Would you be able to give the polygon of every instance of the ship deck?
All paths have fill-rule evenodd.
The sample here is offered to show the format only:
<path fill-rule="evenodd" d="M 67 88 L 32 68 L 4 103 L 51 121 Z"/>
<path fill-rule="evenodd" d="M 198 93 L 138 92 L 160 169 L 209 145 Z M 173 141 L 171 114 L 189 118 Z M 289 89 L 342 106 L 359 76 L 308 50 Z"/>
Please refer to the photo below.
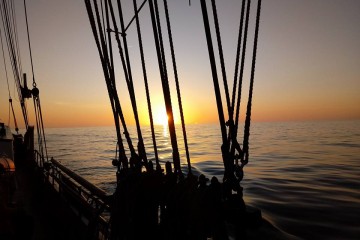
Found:
<path fill-rule="evenodd" d="M 52 187 L 44 183 L 35 171 L 25 168 L 21 169 L 17 169 L 13 176 L 1 176 L 0 183 L 0 239 L 6 240 L 15 239 L 34 239 L 38 240 L 47 239 L 87 239 L 86 235 L 87 231 L 86 227 L 81 221 L 71 210 L 64 200 L 59 197 Z"/>

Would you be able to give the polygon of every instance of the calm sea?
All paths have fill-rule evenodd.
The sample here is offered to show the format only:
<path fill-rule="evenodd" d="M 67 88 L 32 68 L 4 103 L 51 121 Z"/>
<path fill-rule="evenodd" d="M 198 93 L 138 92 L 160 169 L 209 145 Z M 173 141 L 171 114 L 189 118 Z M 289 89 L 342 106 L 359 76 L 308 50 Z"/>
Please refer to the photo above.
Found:
<path fill-rule="evenodd" d="M 242 184 L 246 203 L 261 209 L 264 217 L 281 230 L 285 232 L 304 239 L 360 239 L 360 121 L 338 121 L 334 122 L 300 122 L 278 123 L 253 123 L 251 128 L 250 145 L 250 161 L 245 170 L 245 178 Z M 112 193 L 115 187 L 115 175 L 116 169 L 110 164 L 115 155 L 115 132 L 113 127 L 95 127 L 93 128 L 52 128 L 46 130 L 49 156 L 52 156 L 84 177 L 109 193 Z M 221 180 L 223 171 L 220 149 L 221 139 L 218 125 L 188 125 L 187 130 L 192 166 L 198 173 L 203 173 L 209 177 L 216 176 Z M 167 129 L 159 125 L 156 130 L 157 141 L 160 157 L 163 162 L 171 158 L 171 145 Z M 143 133 L 149 159 L 155 158 L 151 146 L 150 130 L 144 128 Z M 182 140 L 178 140 L 184 168 L 186 167 L 186 160 Z M 182 136 L 179 128 L 178 135 Z M 134 146 L 138 143 L 134 140 Z"/>

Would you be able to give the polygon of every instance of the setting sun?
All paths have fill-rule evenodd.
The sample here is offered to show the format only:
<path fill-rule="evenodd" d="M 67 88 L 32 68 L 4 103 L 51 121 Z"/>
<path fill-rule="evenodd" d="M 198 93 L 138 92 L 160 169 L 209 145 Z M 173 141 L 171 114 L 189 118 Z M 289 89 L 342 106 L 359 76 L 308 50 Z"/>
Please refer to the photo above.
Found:
<path fill-rule="evenodd" d="M 157 108 L 159 109 L 155 109 L 154 114 L 154 124 L 161 125 L 167 125 L 168 123 L 168 116 L 167 116 L 165 108 Z"/>

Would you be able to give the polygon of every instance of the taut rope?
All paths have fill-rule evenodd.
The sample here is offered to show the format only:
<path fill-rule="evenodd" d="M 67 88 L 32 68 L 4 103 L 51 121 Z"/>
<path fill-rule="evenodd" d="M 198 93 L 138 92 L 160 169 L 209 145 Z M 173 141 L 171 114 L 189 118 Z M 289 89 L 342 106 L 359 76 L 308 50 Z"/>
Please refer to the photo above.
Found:
<path fill-rule="evenodd" d="M 191 168 L 191 164 L 189 151 L 188 147 L 186 130 L 182 104 L 180 87 L 179 84 L 177 68 L 175 54 L 172 36 L 170 21 L 168 9 L 167 0 L 164 0 L 164 6 L 166 18 L 168 33 L 172 59 L 174 75 L 176 85 L 177 95 L 180 113 L 182 129 L 184 140 L 185 150 L 187 159 L 188 169 L 188 170 L 190 174 L 192 173 Z"/>
<path fill-rule="evenodd" d="M 245 123 L 244 130 L 244 140 L 243 144 L 244 154 L 244 158 L 242 164 L 246 164 L 248 163 L 249 153 L 249 143 L 250 129 L 251 117 L 252 101 L 253 89 L 255 70 L 256 61 L 257 47 L 258 41 L 259 27 L 261 8 L 261 0 L 259 0 L 258 3 L 256 19 L 256 24 L 254 41 L 253 54 L 251 72 L 250 83 L 249 92 L 249 96 L 247 106 L 247 110 Z"/>
<path fill-rule="evenodd" d="M 177 141 L 174 120 L 172 108 L 171 98 L 168 79 L 167 72 L 166 64 L 163 46 L 162 39 L 161 28 L 157 6 L 157 1 L 155 1 L 155 10 L 154 8 L 154 4 L 152 0 L 149 0 L 150 13 L 151 17 L 155 44 L 157 54 L 159 69 L 161 77 L 161 81 L 163 89 L 163 92 L 166 110 L 168 117 L 168 123 L 171 141 L 173 152 L 173 160 L 174 164 L 175 172 L 179 174 L 183 174 L 182 173 L 180 165 L 180 160 Z"/>
<path fill-rule="evenodd" d="M 133 1 L 135 16 L 137 30 L 140 52 L 144 81 L 146 93 L 147 102 L 149 114 L 150 123 L 154 153 L 155 155 L 156 167 L 159 171 L 161 168 L 159 161 L 158 153 L 157 148 L 155 133 L 153 120 L 151 103 L 147 76 L 146 67 L 143 48 L 141 30 L 140 25 L 139 18 L 138 14 L 145 2 L 145 0 L 138 11 L 137 7 L 136 0 L 133 0 Z"/>
<path fill-rule="evenodd" d="M 258 1 L 253 53 L 252 58 L 251 75 L 247 108 L 244 131 L 243 148 L 242 150 L 237 140 L 237 133 L 239 121 L 241 96 L 244 68 L 246 48 L 251 1 L 247 0 L 246 16 L 245 25 L 243 24 L 245 0 L 242 3 L 238 39 L 235 63 L 235 67 L 234 82 L 231 103 L 230 102 L 227 82 L 226 77 L 226 73 L 219 26 L 218 21 L 215 0 L 212 0 L 212 6 L 214 22 L 221 68 L 227 105 L 228 114 L 229 120 L 225 122 L 217 71 L 211 33 L 206 4 L 206 0 L 200 0 L 204 24 L 205 34 L 207 42 L 210 64 L 211 67 L 219 118 L 223 142 L 221 146 L 225 170 L 224 179 L 231 182 L 233 190 L 237 191 L 241 190 L 239 184 L 243 177 L 243 167 L 248 162 L 249 150 L 250 121 L 251 115 L 252 98 L 254 78 L 259 25 L 259 21 L 261 8 L 261 0 Z M 245 27 L 242 47 L 242 52 L 237 97 L 236 94 L 240 50 L 242 38 L 242 28 Z M 236 100 L 236 111 L 234 117 L 234 106 Z M 241 159 L 241 166 L 238 166 L 238 159 Z M 226 126 L 229 126 L 229 133 L 226 132 Z"/>

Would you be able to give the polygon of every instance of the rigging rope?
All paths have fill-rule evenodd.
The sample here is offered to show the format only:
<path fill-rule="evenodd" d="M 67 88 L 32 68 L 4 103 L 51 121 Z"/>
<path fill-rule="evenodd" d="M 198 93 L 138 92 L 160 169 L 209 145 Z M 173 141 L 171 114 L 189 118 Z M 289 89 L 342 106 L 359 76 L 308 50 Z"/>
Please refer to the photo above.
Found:
<path fill-rule="evenodd" d="M 16 117 L 14 110 L 14 108 L 12 102 L 13 102 L 11 98 L 9 98 L 9 102 L 11 107 L 13 118 L 14 119 L 15 131 L 18 133 L 19 130 L 17 122 Z"/>
<path fill-rule="evenodd" d="M 107 0 L 102 0 L 100 0 L 101 15 L 102 19 L 103 32 L 105 33 L 106 32 L 105 29 L 106 24 L 105 26 L 105 21 L 104 16 L 105 16 L 104 12 L 103 1 L 104 1 L 104 2 L 106 5 L 105 1 Z M 105 36 L 106 38 L 106 35 Z"/>
<path fill-rule="evenodd" d="M 169 14 L 168 9 L 167 0 L 164 0 L 164 5 L 166 20 L 168 32 L 171 54 L 173 66 L 174 76 L 176 85 L 177 95 L 180 113 L 182 129 L 187 161 L 188 167 L 188 171 L 191 175 L 192 172 L 191 167 L 190 156 L 188 147 L 186 130 L 182 104 L 181 95 L 179 84 L 175 55 L 173 42 L 171 28 Z"/>
<path fill-rule="evenodd" d="M 120 103 L 116 91 L 115 81 L 115 77 L 113 69 L 109 63 L 106 45 L 104 41 L 103 33 L 101 31 L 101 24 L 99 24 L 99 15 L 97 9 L 97 5 L 96 0 L 94 0 L 94 6 L 97 18 L 99 33 L 98 32 L 96 23 L 90 0 L 85 0 L 85 3 L 88 14 L 89 20 L 94 37 L 103 69 L 104 76 L 112 108 L 114 118 L 115 122 L 118 141 L 120 151 L 119 158 L 118 171 L 120 167 L 121 162 L 124 169 L 128 167 L 128 160 L 126 156 L 120 132 L 120 126 L 118 118 L 119 116 L 124 128 L 124 133 L 128 143 L 131 152 L 134 151 L 131 140 L 127 131 L 127 130 Z M 108 38 L 108 41 L 111 41 L 111 38 Z M 108 17 L 108 11 L 107 13 L 107 19 Z"/>
<path fill-rule="evenodd" d="M 246 52 L 247 42 L 247 38 L 249 22 L 250 8 L 251 4 L 251 0 L 248 0 L 247 3 L 246 15 L 245 24 L 244 34 L 243 45 L 241 61 L 239 77 L 239 81 L 237 101 L 235 119 L 235 132 L 233 133 L 237 134 L 239 118 L 240 110 L 241 94 L 242 90 L 243 76 Z"/>
<path fill-rule="evenodd" d="M 24 0 L 25 17 L 26 22 L 27 36 L 28 40 L 28 44 L 30 56 L 31 67 L 32 71 L 33 83 L 33 87 L 36 87 L 35 77 L 34 73 L 33 60 L 32 56 L 31 43 L 29 33 L 28 20 L 27 13 L 26 0 Z"/>
<path fill-rule="evenodd" d="M 157 170 L 161 170 L 161 166 L 160 166 L 157 148 L 155 133 L 153 119 L 152 115 L 152 111 L 148 83 L 146 68 L 146 67 L 143 48 L 141 30 L 140 25 L 139 18 L 138 14 L 141 8 L 138 11 L 137 7 L 136 0 L 133 0 L 133 1 L 135 16 L 137 31 L 138 38 L 139 44 L 141 61 L 145 87 L 146 93 L 147 102 L 149 114 L 150 123 L 152 138 L 153 145 L 155 157 L 156 164 L 156 168 Z M 145 0 L 144 3 L 146 2 Z"/>
<path fill-rule="evenodd" d="M 244 35 L 242 47 L 242 53 L 240 67 L 239 80 L 236 104 L 235 120 L 234 123 L 233 130 L 231 133 L 230 132 L 233 143 L 231 147 L 230 153 L 233 157 L 234 154 L 236 149 L 239 153 L 239 155 L 240 156 L 236 157 L 236 165 L 238 165 L 238 158 L 243 159 L 244 151 L 242 150 L 241 149 L 239 144 L 237 140 L 238 128 L 239 119 L 240 111 L 240 107 L 242 91 L 243 76 L 247 44 L 247 39 L 249 22 L 250 8 L 251 4 L 251 0 L 247 0 L 247 5 L 245 15 L 246 13 L 244 31 Z M 245 0 L 243 3 L 243 7 L 245 5 L 244 4 Z"/>
<path fill-rule="evenodd" d="M 132 143 L 131 139 L 127 130 L 127 128 L 118 96 L 116 90 L 116 88 L 114 66 L 111 35 L 108 30 L 108 50 L 110 55 L 110 62 L 107 60 L 108 64 L 110 73 L 110 78 L 111 82 L 109 84 L 112 88 L 111 94 L 114 100 L 115 100 L 114 104 L 115 108 L 115 115 L 116 113 L 115 121 L 119 138 L 118 142 L 120 150 L 119 159 L 122 163 L 124 169 L 128 169 L 128 159 L 126 155 L 121 135 L 120 124 L 118 117 L 119 116 L 124 129 L 124 134 L 131 152 L 132 156 L 136 155 Z M 107 1 L 106 15 L 107 23 L 107 27 L 109 30 L 110 26 L 109 11 L 113 7 L 109 5 L 109 1 Z M 118 164 L 118 173 L 120 170 L 120 164 Z"/>
<path fill-rule="evenodd" d="M 155 43 L 157 53 L 159 69 L 160 71 L 164 98 L 166 110 L 168 117 L 168 124 L 173 152 L 173 158 L 175 173 L 182 175 L 181 167 L 180 162 L 180 158 L 179 154 L 175 128 L 174 119 L 172 108 L 171 98 L 168 79 L 163 43 L 158 9 L 157 5 L 157 1 L 153 2 L 153 0 L 149 0 L 150 14 L 152 21 L 152 25 Z"/>
<path fill-rule="evenodd" d="M 250 128 L 251 118 L 252 100 L 253 90 L 254 78 L 256 61 L 257 47 L 258 42 L 259 26 L 260 17 L 261 9 L 261 0 L 259 0 L 258 3 L 257 13 L 256 18 L 256 23 L 254 41 L 253 54 L 251 72 L 250 82 L 249 95 L 247 106 L 247 110 L 245 123 L 244 130 L 244 139 L 243 143 L 244 155 L 244 159 L 242 159 L 242 164 L 245 164 L 244 165 L 248 163 L 249 153 L 249 144 Z"/>
<path fill-rule="evenodd" d="M 49 161 L 48 156 L 44 126 L 44 123 L 42 113 L 40 98 L 39 93 L 35 79 L 34 67 L 33 62 L 31 43 L 30 37 L 28 20 L 27 11 L 26 0 L 24 0 L 24 6 L 26 25 L 27 34 L 30 59 L 32 72 L 33 88 L 31 92 L 32 93 L 34 105 L 36 121 L 37 125 L 38 139 L 39 149 L 42 157 L 44 160 L 44 147 L 45 149 L 45 157 L 46 161 Z M 24 85 L 26 82 L 26 76 L 24 73 Z"/>
<path fill-rule="evenodd" d="M 136 20 L 140 52 L 142 62 L 143 74 L 144 80 L 151 125 L 155 156 L 157 162 L 157 166 L 160 166 L 158 158 L 155 136 L 155 132 L 153 126 L 152 111 L 145 63 L 138 14 L 148 0 L 144 0 L 138 10 L 135 2 L 133 2 L 135 15 L 130 21 L 128 25 L 125 27 L 123 19 L 123 13 L 120 0 L 118 0 L 117 3 L 121 32 L 119 31 L 111 1 L 107 1 L 109 7 L 112 23 L 114 30 L 112 30 L 109 25 L 107 28 L 108 33 L 113 32 L 115 33 L 115 38 L 117 43 L 123 70 L 130 97 L 137 128 L 139 142 L 138 151 L 140 154 L 140 159 L 144 159 L 144 165 L 147 166 L 147 160 L 138 117 L 130 60 L 128 48 L 126 32 L 134 20 Z M 175 127 L 171 103 L 170 89 L 169 87 L 164 48 L 162 37 L 158 7 L 156 2 L 151 1 L 150 8 L 154 32 L 154 37 L 156 42 L 160 73 L 162 82 L 165 105 L 169 119 L 169 129 L 173 150 L 173 154 L 175 169 L 176 172 L 181 173 L 180 160 L 177 144 Z M 96 27 L 95 19 L 91 21 L 92 9 L 90 1 L 85 1 L 90 19 L 95 38 L 98 38 L 95 32 L 99 31 L 100 40 L 96 40 L 99 51 L 102 52 L 101 48 L 105 49 L 104 45 L 100 48 L 100 43 L 102 44 L 101 22 L 97 8 L 96 0 L 94 0 L 94 5 L 98 27 Z M 184 127 L 183 127 L 185 146 L 187 153 L 189 172 L 191 172 L 190 160 L 188 150 L 186 132 Z M 172 38 L 170 42 L 172 50 L 172 55 L 176 81 L 178 81 L 175 58 L 173 50 Z M 182 117 L 182 122 L 184 122 L 182 110 L 180 90 L 178 82 L 177 83 L 177 88 L 180 104 L 179 104 Z M 115 81 L 110 84 L 112 94 L 116 94 Z M 169 18 L 167 21 L 169 37 L 171 39 L 171 31 Z M 130 149 L 133 158 L 137 158 L 137 155 L 130 145 Z M 122 41 L 120 41 L 119 33 L 120 35 L 121 33 Z M 111 44 L 109 39 L 109 49 Z M 125 136 L 127 131 L 125 128 Z M 111 55 L 112 50 L 109 51 Z"/>
<path fill-rule="evenodd" d="M 42 159 L 43 161 L 46 160 L 47 162 L 49 161 L 48 156 L 46 141 L 44 127 L 41 108 L 39 92 L 37 88 L 35 86 L 32 92 L 33 94 L 33 99 L 35 112 L 37 128 L 38 138 L 39 151 L 41 154 Z M 45 156 L 44 153 L 44 147 L 45 149 Z"/>
<path fill-rule="evenodd" d="M 126 32 L 136 17 L 136 15 L 138 15 L 141 10 L 147 1 L 148 0 L 144 0 L 142 4 L 140 5 L 139 9 L 137 9 L 135 10 L 135 14 L 131 20 L 130 20 L 128 24 L 124 30 L 124 32 Z"/>
<path fill-rule="evenodd" d="M 138 157 L 138 156 L 133 146 L 132 141 L 128 132 L 124 117 L 122 113 L 121 108 L 116 89 L 115 80 L 115 76 L 113 76 L 112 81 L 113 90 L 112 94 L 113 94 L 116 100 L 116 107 L 119 113 L 124 130 L 124 134 L 127 140 L 128 145 L 131 153 L 131 158 L 137 161 Z M 128 73 L 123 52 L 121 45 L 120 39 L 118 35 L 119 34 L 115 34 L 115 38 L 117 42 L 120 56 L 124 74 L 125 75 L 125 79 L 129 79 L 127 75 Z M 118 29 L 115 18 L 115 16 L 113 8 L 111 1 L 108 1 L 109 5 L 109 8 L 111 16 L 112 21 L 116 32 L 119 32 Z M 128 85 L 128 81 L 126 81 L 127 83 Z M 129 85 L 128 88 L 129 90 Z"/>
<path fill-rule="evenodd" d="M 215 28 L 216 32 L 216 36 L 218 45 L 218 51 L 220 59 L 221 69 L 222 74 L 226 100 L 228 112 L 229 119 L 231 115 L 231 109 L 229 93 L 227 81 L 225 65 L 224 60 L 222 45 L 220 32 L 217 14 L 216 5 L 215 0 L 213 0 L 211 1 L 212 5 L 213 13 Z"/>
<path fill-rule="evenodd" d="M 5 71 L 7 86 L 9 98 L 9 116 L 8 125 L 10 125 L 10 107 L 11 109 L 14 121 L 15 129 L 16 132 L 18 133 L 19 128 L 18 127 L 16 117 L 14 110 L 13 104 L 12 103 L 12 99 L 10 91 L 10 87 L 9 82 L 7 68 L 5 58 L 3 43 L 2 32 L 0 28 L 0 32 L 1 46 L 3 59 Z"/>
<path fill-rule="evenodd" d="M 225 168 L 225 176 L 231 175 L 232 164 L 229 164 L 229 157 L 228 150 L 227 135 L 224 115 L 220 90 L 218 78 L 214 53 L 210 28 L 209 21 L 206 4 L 206 0 L 200 0 L 203 18 L 205 32 L 208 49 L 212 75 L 215 94 L 216 100 L 221 131 L 222 137 L 222 144 L 221 148 L 224 166 Z"/>
<path fill-rule="evenodd" d="M 218 45 L 218 50 L 223 81 L 228 113 L 228 122 L 226 123 L 229 128 L 229 129 L 226 147 L 223 151 L 229 151 L 229 148 L 231 144 L 231 149 L 237 148 L 240 153 L 241 150 L 236 138 L 235 128 L 233 118 L 233 110 L 234 106 L 230 103 L 230 98 L 227 80 L 226 70 L 225 65 L 223 53 L 221 37 L 219 23 L 217 13 L 216 3 L 215 0 L 211 0 L 212 6 L 216 37 Z M 231 159 L 234 154 L 231 151 L 229 157 L 228 155 L 229 167 L 233 165 L 233 159 Z M 230 167 L 231 171 L 233 170 Z"/>
<path fill-rule="evenodd" d="M 9 84 L 8 74 L 6 64 L 7 66 L 5 58 L 3 43 L 3 40 L 1 28 L 0 29 L 0 37 L 1 41 L 2 53 L 4 65 L 6 78 L 8 91 L 9 99 L 11 99 L 11 96 Z"/>
<path fill-rule="evenodd" d="M 124 146 L 123 141 L 121 135 L 119 118 L 117 117 L 118 115 L 115 110 L 115 108 L 114 101 L 111 101 L 112 96 L 111 97 L 113 94 L 109 95 L 114 117 L 115 124 L 116 128 L 117 138 L 118 139 L 116 147 L 116 154 L 119 149 L 118 160 L 116 157 L 115 159 L 116 161 L 112 164 L 117 166 L 118 173 L 120 172 L 121 162 L 123 167 L 124 168 L 128 168 L 128 160 L 126 155 Z M 108 66 L 110 73 L 111 79 L 115 79 L 114 66 L 113 54 L 112 45 L 111 35 L 110 31 L 107 31 L 108 48 L 106 49 L 109 53 L 110 61 L 108 62 Z M 110 28 L 109 9 L 108 1 L 104 0 L 105 2 L 106 27 L 109 29 Z M 103 28 L 104 34 L 105 32 L 105 24 Z"/>
<path fill-rule="evenodd" d="M 29 93 L 28 93 L 27 89 L 23 90 L 21 86 L 21 74 L 22 70 L 20 52 L 18 42 L 16 23 L 15 12 L 13 1 L 8 1 L 10 2 L 6 1 L 1 1 L 0 5 L 0 9 L 4 30 L 5 34 L 5 38 L 12 68 L 15 82 L 17 89 L 19 100 L 20 101 L 25 125 L 26 129 L 28 126 L 28 116 L 26 107 L 24 97 L 27 97 Z"/>
<path fill-rule="evenodd" d="M 13 0 L 9 3 L 11 3 L 12 18 L 13 21 L 14 31 L 16 34 L 14 35 L 15 37 L 16 48 L 17 52 L 17 56 L 19 64 L 20 74 L 22 71 L 22 67 L 20 51 L 17 30 L 16 15 L 14 4 L 14 0 Z"/>
<path fill-rule="evenodd" d="M 122 9 L 121 2 L 122 1 L 118 0 L 118 11 L 120 20 L 120 24 L 122 32 L 123 43 L 125 54 L 127 69 L 128 75 L 127 73 L 128 78 L 127 80 L 129 84 L 128 85 L 128 89 L 130 96 L 133 109 L 133 114 L 134 114 L 137 131 L 138 137 L 138 152 L 139 156 L 144 162 L 146 169 L 148 169 L 148 163 L 147 159 L 146 152 L 143 140 L 142 133 L 139 120 L 137 107 L 134 87 L 133 82 L 130 59 L 128 49 L 127 39 L 125 29 L 123 17 L 123 13 Z M 116 24 L 116 22 L 113 23 Z"/>
<path fill-rule="evenodd" d="M 243 175 L 242 168 L 248 161 L 248 155 L 250 128 L 250 124 L 252 100 L 253 87 L 257 46 L 261 0 L 258 0 L 258 7 L 257 11 L 255 32 L 253 53 L 252 58 L 251 75 L 249 91 L 249 96 L 244 129 L 243 150 L 241 148 L 237 140 L 237 133 L 240 111 L 240 106 L 244 67 L 249 19 L 251 1 L 247 0 L 246 16 L 243 42 L 242 47 L 241 65 L 240 69 L 238 90 L 236 99 L 237 79 L 241 43 L 242 39 L 242 35 L 245 1 L 242 2 L 238 40 L 235 63 L 235 67 L 234 82 L 231 103 L 230 102 L 227 86 L 226 74 L 222 48 L 220 31 L 218 21 L 215 0 L 212 0 L 213 15 L 221 67 L 229 116 L 229 120 L 227 123 L 229 130 L 228 136 L 226 130 L 222 102 L 217 73 L 216 65 L 209 21 L 206 4 L 206 0 L 200 0 L 204 24 L 205 34 L 207 42 L 209 57 L 213 80 L 220 124 L 223 142 L 222 147 L 223 160 L 225 169 L 224 180 L 229 179 L 233 186 L 233 190 L 237 191 L 241 190 L 239 183 L 242 179 Z M 235 123 L 234 120 L 234 106 L 236 100 Z M 241 158 L 241 166 L 238 166 L 238 158 Z M 238 150 L 239 156 L 235 155 L 235 150 Z M 234 165 L 234 159 L 236 160 Z"/>
<path fill-rule="evenodd" d="M 241 155 L 241 149 L 239 144 L 236 138 L 237 136 L 237 127 L 233 121 L 234 117 L 235 100 L 237 89 L 237 83 L 239 67 L 240 52 L 242 39 L 243 26 L 244 14 L 245 4 L 245 0 L 242 1 L 240 20 L 238 36 L 237 47 L 235 61 L 235 67 L 233 88 L 232 92 L 231 109 L 231 114 L 229 118 L 230 120 L 231 127 L 229 127 L 229 133 L 228 142 L 232 141 L 233 143 L 231 147 L 231 155 L 234 155 L 235 148 L 237 148 L 240 155 Z M 238 163 L 238 158 L 235 158 L 236 162 L 237 165 Z M 241 96 L 241 92 L 240 92 L 239 96 Z M 241 86 L 240 89 L 241 90 Z"/>
<path fill-rule="evenodd" d="M 231 103 L 232 109 L 232 114 L 233 114 L 235 102 L 236 89 L 237 83 L 238 74 L 239 66 L 240 50 L 241 46 L 241 42 L 242 38 L 244 14 L 245 4 L 245 0 L 243 0 L 242 3 L 240 20 L 238 37 L 236 55 L 235 66 L 234 81 L 232 95 L 232 99 Z M 233 118 L 233 116 L 230 117 Z"/>

